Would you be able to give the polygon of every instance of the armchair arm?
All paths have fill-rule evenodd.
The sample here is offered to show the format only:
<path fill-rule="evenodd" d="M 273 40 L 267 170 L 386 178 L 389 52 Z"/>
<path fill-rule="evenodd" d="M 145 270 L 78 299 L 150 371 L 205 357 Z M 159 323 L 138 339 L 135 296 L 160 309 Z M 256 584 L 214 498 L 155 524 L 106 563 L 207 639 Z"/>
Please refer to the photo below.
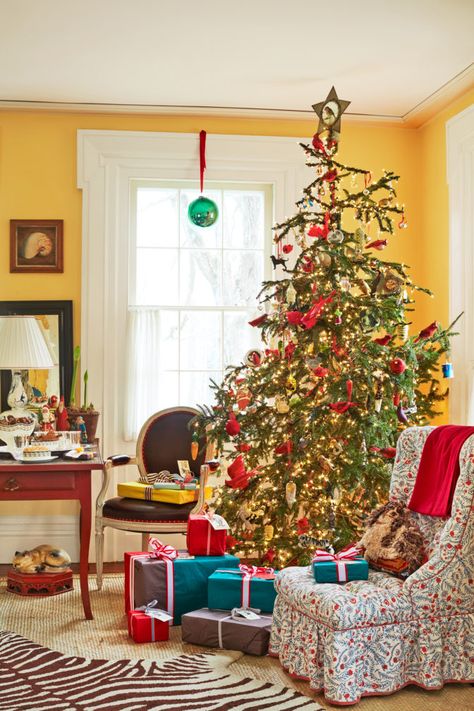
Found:
<path fill-rule="evenodd" d="M 125 455 L 113 455 L 105 460 L 103 469 L 102 470 L 102 485 L 96 500 L 96 517 L 101 517 L 104 501 L 110 481 L 110 472 L 112 468 L 129 464 L 137 464 L 136 457 Z"/>
<path fill-rule="evenodd" d="M 118 455 L 112 455 L 106 460 L 106 464 L 111 463 L 108 465 L 112 467 L 119 466 L 130 464 L 137 464 L 136 458 L 128 455 L 120 454 Z"/>

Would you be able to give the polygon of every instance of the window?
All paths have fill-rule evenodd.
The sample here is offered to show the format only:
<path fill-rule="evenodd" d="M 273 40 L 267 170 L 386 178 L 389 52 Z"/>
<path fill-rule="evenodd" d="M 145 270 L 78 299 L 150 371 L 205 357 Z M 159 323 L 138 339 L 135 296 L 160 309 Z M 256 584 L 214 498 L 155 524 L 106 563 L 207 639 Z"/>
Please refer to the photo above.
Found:
<path fill-rule="evenodd" d="M 192 225 L 187 216 L 188 206 L 200 194 L 185 181 L 131 180 L 131 230 L 129 272 L 129 339 L 132 343 L 130 369 L 142 379 L 131 395 L 137 402 L 126 410 L 133 413 L 137 428 L 155 410 L 179 404 L 211 403 L 210 378 L 220 382 L 228 364 L 239 363 L 248 349 L 259 346 L 259 331 L 248 326 L 248 321 L 256 315 L 256 297 L 263 281 L 271 276 L 270 268 L 272 205 L 272 187 L 264 184 L 207 183 L 205 194 L 217 203 L 220 217 L 212 227 L 200 228 Z M 153 331 L 154 354 L 147 367 L 135 367 L 144 360 L 140 350 L 150 348 L 150 331 Z M 129 422 L 127 427 L 132 433 L 136 428 Z"/>

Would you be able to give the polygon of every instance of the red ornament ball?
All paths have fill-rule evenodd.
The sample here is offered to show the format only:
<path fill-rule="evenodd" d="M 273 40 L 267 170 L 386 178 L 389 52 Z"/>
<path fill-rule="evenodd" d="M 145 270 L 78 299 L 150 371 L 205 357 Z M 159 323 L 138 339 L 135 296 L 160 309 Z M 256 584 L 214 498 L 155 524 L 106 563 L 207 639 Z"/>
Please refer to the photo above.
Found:
<path fill-rule="evenodd" d="M 293 250 L 293 246 L 289 244 L 287 244 L 282 247 L 282 250 L 284 254 L 289 254 Z"/>
<path fill-rule="evenodd" d="M 400 358 L 395 358 L 390 361 L 389 366 L 390 369 L 393 374 L 401 374 L 406 370 L 407 366 L 405 362 Z"/>
<path fill-rule="evenodd" d="M 231 436 L 237 435 L 240 431 L 240 425 L 237 420 L 234 413 L 230 413 L 229 418 L 226 423 L 225 428 L 227 433 Z"/>

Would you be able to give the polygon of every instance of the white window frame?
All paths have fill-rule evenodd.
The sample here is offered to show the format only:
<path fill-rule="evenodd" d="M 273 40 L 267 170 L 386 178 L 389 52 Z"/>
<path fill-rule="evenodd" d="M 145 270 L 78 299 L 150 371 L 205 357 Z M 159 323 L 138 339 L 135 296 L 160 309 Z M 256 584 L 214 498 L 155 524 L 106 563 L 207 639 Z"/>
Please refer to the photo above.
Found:
<path fill-rule="evenodd" d="M 195 180 L 198 186 L 199 134 L 87 130 L 77 130 L 78 188 L 83 191 L 82 233 L 81 358 L 81 371 L 89 370 L 89 394 L 101 413 L 99 432 L 102 450 L 105 456 L 120 452 L 134 452 L 133 444 L 121 440 L 122 424 L 120 409 L 123 405 L 125 367 L 124 360 L 125 316 L 127 311 L 128 247 L 130 211 L 130 196 L 129 181 L 133 179 Z M 305 155 L 298 142 L 310 142 L 310 138 L 209 134 L 206 148 L 206 180 L 224 182 L 264 183 L 273 185 L 274 221 L 279 223 L 295 212 L 295 202 L 301 197 L 302 189 L 310 182 L 312 174 L 305 164 Z M 127 533 L 113 531 L 106 538 L 105 560 L 118 560 L 122 550 L 131 549 L 125 540 Z M 98 492 L 99 482 L 94 480 L 94 495 Z"/>
<path fill-rule="evenodd" d="M 264 236 L 263 246 L 257 250 L 263 252 L 263 280 L 270 280 L 272 276 L 272 265 L 269 257 L 272 253 L 273 195 L 273 188 L 272 184 L 254 183 L 225 183 L 206 180 L 205 185 L 205 193 L 210 190 L 219 190 L 223 192 L 235 190 L 256 191 L 263 193 L 264 205 L 264 222 L 263 226 Z M 129 284 L 129 297 L 136 292 L 136 224 L 135 217 L 137 208 L 136 199 L 137 192 L 141 187 L 152 187 L 174 189 L 197 188 L 196 182 L 183 181 L 149 180 L 131 180 L 130 185 L 131 194 L 130 210 L 131 214 L 130 235 Z M 172 311 L 178 313 L 178 330 L 181 331 L 179 314 L 183 311 L 192 312 L 192 311 L 220 313 L 221 317 L 221 329 L 222 337 L 220 347 L 220 360 L 223 365 L 222 376 L 230 363 L 224 363 L 224 318 L 226 313 L 249 311 L 256 311 L 256 298 L 254 307 L 234 306 L 221 304 L 216 306 L 192 305 L 173 305 L 147 304 L 142 307 L 166 311 Z M 176 367 L 165 370 L 180 373 L 195 371 Z M 192 247 L 173 246 L 168 249 L 189 250 L 197 249 Z M 222 260 L 226 247 L 211 248 L 220 253 Z M 261 287 L 258 283 L 251 297 L 256 297 Z M 129 308 L 140 310 L 141 306 L 130 303 Z M 235 252 L 242 248 L 234 247 Z M 199 368 L 199 372 L 206 370 Z"/>
<path fill-rule="evenodd" d="M 474 424 L 474 232 L 474 104 L 446 122 L 447 160 L 447 179 L 449 190 L 449 305 L 450 321 L 457 317 L 461 311 L 465 313 L 458 323 L 459 335 L 453 338 L 451 356 L 456 377 L 450 382 L 450 422 L 457 424 Z"/>

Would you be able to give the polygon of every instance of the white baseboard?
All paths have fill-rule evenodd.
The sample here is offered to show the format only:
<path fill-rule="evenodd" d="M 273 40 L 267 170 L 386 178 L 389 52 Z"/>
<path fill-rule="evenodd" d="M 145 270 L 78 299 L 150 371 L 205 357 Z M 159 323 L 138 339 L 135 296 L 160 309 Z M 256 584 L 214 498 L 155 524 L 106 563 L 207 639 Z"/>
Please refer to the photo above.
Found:
<path fill-rule="evenodd" d="M 73 562 L 79 562 L 79 525 L 77 516 L 58 515 L 50 517 L 46 516 L 0 516 L 0 564 L 10 564 L 15 551 L 27 550 L 42 544 L 50 544 L 62 548 L 68 552 Z"/>

